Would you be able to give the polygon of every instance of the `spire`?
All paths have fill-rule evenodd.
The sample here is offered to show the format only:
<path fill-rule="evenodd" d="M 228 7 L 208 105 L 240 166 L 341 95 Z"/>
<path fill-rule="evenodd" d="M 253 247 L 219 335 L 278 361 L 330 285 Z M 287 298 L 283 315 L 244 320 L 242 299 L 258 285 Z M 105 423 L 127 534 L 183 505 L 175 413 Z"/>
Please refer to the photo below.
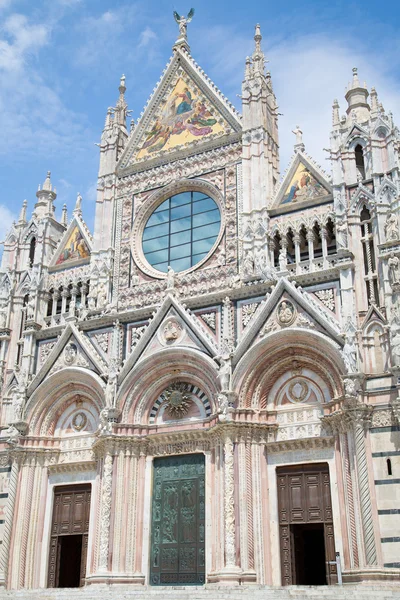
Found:
<path fill-rule="evenodd" d="M 67 227 L 68 223 L 67 206 L 68 205 L 64 204 L 62 210 L 61 224 L 65 227 Z"/>
<path fill-rule="evenodd" d="M 303 152 L 305 151 L 305 147 L 302 136 L 303 133 L 298 124 L 295 129 L 291 132 L 296 135 L 296 142 L 294 146 L 294 150 L 295 152 L 299 152 L 299 151 Z"/>
<path fill-rule="evenodd" d="M 82 214 L 81 206 L 82 204 L 82 197 L 78 191 L 75 207 L 73 213 L 74 215 L 81 216 Z"/>
<path fill-rule="evenodd" d="M 251 59 L 249 56 L 246 58 L 245 69 L 245 80 L 247 81 L 251 79 L 252 75 L 252 66 Z"/>
<path fill-rule="evenodd" d="M 352 82 L 349 85 L 345 97 L 348 103 L 347 115 L 352 115 L 357 122 L 364 122 L 368 120 L 369 116 L 369 110 L 368 99 L 369 93 L 365 85 L 361 85 L 358 76 L 358 70 L 355 66 L 352 70 L 353 74 Z"/>
<path fill-rule="evenodd" d="M 338 127 L 340 124 L 339 104 L 337 99 L 334 99 L 332 107 L 332 124 L 334 128 Z"/>
<path fill-rule="evenodd" d="M 42 218 L 46 216 L 53 217 L 55 209 L 53 203 L 57 196 L 55 187 L 54 190 L 51 181 L 51 173 L 52 172 L 48 171 L 45 181 L 42 187 L 40 185 L 36 194 L 38 200 L 35 205 L 34 212 L 38 218 Z"/>
<path fill-rule="evenodd" d="M 26 225 L 27 221 L 26 219 L 27 207 L 27 200 L 24 200 L 22 206 L 20 213 L 19 219 L 18 221 L 18 225 L 22 226 Z"/>
<path fill-rule="evenodd" d="M 118 124 L 126 128 L 126 117 L 128 112 L 127 109 L 128 106 L 125 99 L 126 85 L 126 79 L 125 75 L 122 75 L 120 80 L 119 91 L 119 98 L 116 105 L 115 112 L 115 119 Z"/>
<path fill-rule="evenodd" d="M 372 87 L 370 96 L 371 100 L 371 116 L 377 116 L 378 112 L 378 95 L 376 91 L 375 87 Z"/>
<path fill-rule="evenodd" d="M 265 65 L 266 61 L 264 54 L 261 48 L 261 44 L 262 38 L 260 25 L 258 23 L 255 27 L 255 36 L 254 34 L 255 48 L 252 58 L 253 66 L 253 71 L 255 75 L 260 74 L 264 74 Z"/>

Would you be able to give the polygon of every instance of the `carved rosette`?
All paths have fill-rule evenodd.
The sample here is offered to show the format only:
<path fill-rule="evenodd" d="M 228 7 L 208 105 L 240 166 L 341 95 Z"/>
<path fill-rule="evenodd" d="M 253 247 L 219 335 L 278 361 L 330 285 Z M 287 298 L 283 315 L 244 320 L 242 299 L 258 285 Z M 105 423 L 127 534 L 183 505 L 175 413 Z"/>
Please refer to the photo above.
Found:
<path fill-rule="evenodd" d="M 177 384 L 172 384 L 164 393 L 165 400 L 166 404 L 166 410 L 171 417 L 180 418 L 186 415 L 192 403 L 191 397 L 187 394 L 187 384 Z"/>

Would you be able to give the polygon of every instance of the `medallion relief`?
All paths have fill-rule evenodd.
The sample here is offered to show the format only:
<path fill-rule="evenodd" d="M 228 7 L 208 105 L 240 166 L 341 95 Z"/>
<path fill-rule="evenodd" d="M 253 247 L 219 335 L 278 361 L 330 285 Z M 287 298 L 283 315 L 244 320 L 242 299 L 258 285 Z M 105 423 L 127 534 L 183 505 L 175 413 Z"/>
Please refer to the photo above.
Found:
<path fill-rule="evenodd" d="M 280 302 L 276 310 L 276 318 L 278 322 L 281 327 L 287 327 L 291 326 L 294 322 L 296 318 L 297 312 L 295 307 L 293 303 L 287 300 L 285 300 Z"/>
<path fill-rule="evenodd" d="M 168 317 L 164 322 L 158 332 L 158 338 L 160 342 L 163 346 L 170 346 L 179 343 L 182 339 L 184 335 L 185 331 L 183 326 L 178 318 L 172 317 Z"/>

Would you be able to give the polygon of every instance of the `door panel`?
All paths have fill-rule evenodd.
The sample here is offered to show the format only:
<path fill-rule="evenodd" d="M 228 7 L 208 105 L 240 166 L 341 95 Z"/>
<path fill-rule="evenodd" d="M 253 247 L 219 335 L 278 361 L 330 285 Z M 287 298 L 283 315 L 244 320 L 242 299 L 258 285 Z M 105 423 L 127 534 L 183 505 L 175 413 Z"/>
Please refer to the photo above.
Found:
<path fill-rule="evenodd" d="M 154 459 L 154 465 L 150 570 L 150 581 L 152 585 L 195 584 L 202 584 L 205 580 L 205 465 L 204 454 Z"/>
<path fill-rule="evenodd" d="M 324 523 L 325 552 L 327 569 L 327 581 L 333 584 L 336 580 L 336 565 L 330 565 L 335 559 L 335 553 L 329 473 L 328 464 L 308 464 L 277 468 L 278 498 L 281 556 L 282 585 L 296 584 L 296 565 L 302 564 L 300 560 L 296 560 L 297 553 L 301 553 L 301 536 L 297 536 L 297 545 L 293 536 L 295 530 L 293 526 L 311 523 Z"/>
<path fill-rule="evenodd" d="M 54 501 L 52 522 L 48 574 L 48 587 L 58 587 L 59 583 L 62 540 L 64 536 L 78 535 L 82 535 L 82 544 L 80 574 L 80 585 L 84 585 L 86 570 L 87 547 L 90 512 L 91 490 L 90 484 L 84 484 L 73 486 L 59 486 L 54 489 Z"/>

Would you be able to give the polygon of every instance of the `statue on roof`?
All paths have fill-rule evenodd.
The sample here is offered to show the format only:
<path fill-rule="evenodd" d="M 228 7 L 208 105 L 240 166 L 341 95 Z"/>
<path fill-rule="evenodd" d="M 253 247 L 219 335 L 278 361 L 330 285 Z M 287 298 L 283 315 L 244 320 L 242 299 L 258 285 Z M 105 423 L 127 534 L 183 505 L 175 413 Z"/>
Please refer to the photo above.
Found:
<path fill-rule="evenodd" d="M 191 8 L 187 16 L 188 17 L 180 16 L 175 10 L 173 13 L 175 20 L 179 26 L 180 37 L 184 39 L 187 39 L 187 24 L 190 23 L 193 17 L 195 12 L 194 8 Z"/>

